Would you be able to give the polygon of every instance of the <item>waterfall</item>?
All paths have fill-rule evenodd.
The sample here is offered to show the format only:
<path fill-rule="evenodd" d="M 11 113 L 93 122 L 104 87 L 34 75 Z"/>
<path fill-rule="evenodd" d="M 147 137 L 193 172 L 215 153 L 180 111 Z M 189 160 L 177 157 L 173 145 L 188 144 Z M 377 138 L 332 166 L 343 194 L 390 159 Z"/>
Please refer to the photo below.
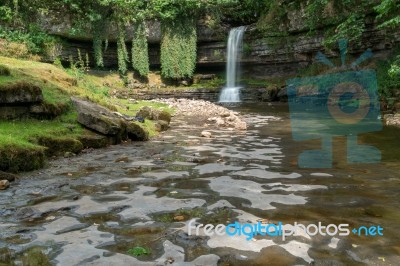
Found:
<path fill-rule="evenodd" d="M 240 87 L 238 87 L 237 82 L 239 75 L 239 62 L 242 50 L 243 37 L 246 27 L 242 26 L 230 30 L 227 46 L 227 52 L 226 75 L 226 85 L 223 89 L 219 98 L 219 102 L 240 102 Z"/>

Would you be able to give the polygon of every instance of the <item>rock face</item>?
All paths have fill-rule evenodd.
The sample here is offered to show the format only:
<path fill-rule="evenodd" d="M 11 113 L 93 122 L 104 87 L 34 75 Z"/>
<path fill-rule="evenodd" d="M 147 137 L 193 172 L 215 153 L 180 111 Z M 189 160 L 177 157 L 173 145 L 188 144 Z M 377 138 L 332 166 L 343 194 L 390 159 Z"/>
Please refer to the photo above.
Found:
<path fill-rule="evenodd" d="M 290 11 L 288 26 L 288 36 L 268 36 L 268 33 L 259 33 L 253 25 L 249 25 L 244 37 L 244 44 L 246 48 L 242 58 L 243 69 L 243 76 L 251 78 L 262 78 L 274 76 L 284 76 L 296 74 L 300 70 L 309 65 L 315 63 L 315 55 L 319 50 L 325 53 L 331 58 L 339 56 L 338 49 L 327 51 L 323 46 L 324 34 L 318 34 L 314 36 L 309 36 L 303 13 L 299 11 Z M 198 36 L 197 59 L 197 70 L 210 73 L 210 67 L 213 67 L 212 72 L 224 71 L 226 60 L 226 40 L 231 26 L 224 24 L 212 29 L 206 27 L 200 20 L 197 28 Z M 84 54 L 88 53 L 93 63 L 93 54 L 90 34 L 73 36 L 69 34 L 72 23 L 66 16 L 62 16 L 63 20 L 56 16 L 55 18 L 42 18 L 42 25 L 48 32 L 65 38 L 65 42 L 56 55 L 67 62 L 70 55 L 77 59 L 78 48 Z M 387 31 L 376 29 L 372 18 L 367 18 L 366 30 L 363 35 L 361 45 L 350 47 L 349 52 L 351 56 L 356 57 L 369 48 L 373 50 L 375 58 L 385 58 L 392 47 L 400 43 L 400 30 L 390 34 L 390 39 Z M 147 22 L 148 33 L 150 63 L 154 66 L 160 66 L 160 50 L 161 32 L 159 22 Z M 115 41 L 115 31 L 111 30 L 109 49 L 104 54 L 104 62 L 107 67 L 117 67 L 117 55 Z M 127 32 L 127 40 L 131 40 L 133 35 L 132 29 L 128 27 Z"/>
<path fill-rule="evenodd" d="M 77 121 L 81 124 L 87 128 L 92 130 L 98 133 L 115 138 L 116 143 L 122 141 L 120 140 L 126 139 L 126 124 L 124 120 L 119 116 L 105 108 L 93 103 L 75 98 L 71 98 L 76 107 L 78 111 L 78 116 Z"/>
<path fill-rule="evenodd" d="M 25 82 L 15 82 L 13 83 L 7 83 L 0 86 L 0 119 L 13 119 L 18 118 L 25 117 L 29 116 L 31 106 L 39 104 L 43 101 L 43 97 L 41 89 L 35 85 Z"/>
<path fill-rule="evenodd" d="M 43 102 L 43 96 L 41 88 L 31 83 L 20 81 L 3 84 L 0 87 L 0 119 L 7 119 L 9 120 L 19 118 L 26 118 L 31 117 L 41 119 L 51 119 L 63 113 L 67 109 L 67 105 L 56 105 Z"/>
<path fill-rule="evenodd" d="M 43 101 L 43 97 L 41 89 L 37 86 L 30 83 L 24 82 L 14 82 L 16 83 L 3 84 L 0 88 L 0 104 L 5 105 L 24 104 L 28 104 L 39 103 Z"/>

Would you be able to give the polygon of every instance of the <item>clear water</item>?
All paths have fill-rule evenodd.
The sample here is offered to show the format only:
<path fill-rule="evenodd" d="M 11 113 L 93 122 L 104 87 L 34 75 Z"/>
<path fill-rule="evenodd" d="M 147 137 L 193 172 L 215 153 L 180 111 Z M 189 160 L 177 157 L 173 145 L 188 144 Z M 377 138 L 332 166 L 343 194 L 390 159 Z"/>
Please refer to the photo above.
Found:
<path fill-rule="evenodd" d="M 26 174 L 9 189 L 0 193 L 1 217 L 0 245 L 19 252 L 30 246 L 43 246 L 52 260 L 64 265 L 72 265 L 92 259 L 92 264 L 139 265 L 137 261 L 154 261 L 164 254 L 163 244 L 167 240 L 183 248 L 184 261 L 192 261 L 203 255 L 214 254 L 220 257 L 219 265 L 309 265 L 310 261 L 318 265 L 398 265 L 400 258 L 400 132 L 398 128 L 386 127 L 381 132 L 360 135 L 360 142 L 375 146 L 382 151 L 382 162 L 378 164 L 347 164 L 345 139 L 340 137 L 334 140 L 334 163 L 332 169 L 298 169 L 297 158 L 303 150 L 318 148 L 319 141 L 296 142 L 292 138 L 287 104 L 241 104 L 229 107 L 242 112 L 250 124 L 248 131 L 239 133 L 224 129 L 208 129 L 215 138 L 207 139 L 199 137 L 204 128 L 202 124 L 196 126 L 184 119 L 174 121 L 171 129 L 152 142 L 117 145 L 73 158 L 54 160 L 47 169 Z M 257 218 L 286 223 L 347 223 L 354 227 L 362 225 L 379 225 L 384 228 L 384 236 L 366 237 L 352 235 L 338 238 L 317 236 L 311 238 L 293 237 L 286 241 L 270 238 L 274 244 L 264 247 L 263 238 L 248 242 L 243 239 L 236 242 L 229 238 L 219 239 L 203 237 L 188 238 L 181 229 L 185 224 L 173 219 L 177 216 L 183 216 L 184 220 L 201 216 L 204 223 L 226 223 L 238 220 L 245 221 Z M 127 257 L 127 250 L 136 246 L 146 246 L 153 253 L 137 258 Z M 211 206 L 221 200 L 228 202 L 234 207 L 202 212 L 197 211 Z M 103 256 L 103 252 L 114 252 L 112 256 Z M 33 208 L 37 212 L 31 213 L 25 208 Z M 263 247 L 258 251 L 253 249 L 259 245 Z"/>

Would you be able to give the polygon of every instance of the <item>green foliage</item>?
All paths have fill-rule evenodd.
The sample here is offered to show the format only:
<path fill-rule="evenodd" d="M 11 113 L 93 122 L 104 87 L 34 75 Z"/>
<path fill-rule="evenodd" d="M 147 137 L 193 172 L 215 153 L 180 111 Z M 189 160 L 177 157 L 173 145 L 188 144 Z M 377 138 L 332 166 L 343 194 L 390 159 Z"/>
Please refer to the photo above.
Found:
<path fill-rule="evenodd" d="M 169 23 L 165 22 L 162 25 L 161 57 L 161 73 L 164 78 L 178 79 L 192 77 L 195 69 L 196 63 L 197 36 L 196 27 L 196 22 L 195 18 L 181 18 Z"/>
<path fill-rule="evenodd" d="M 146 35 L 145 23 L 139 23 L 135 28 L 135 35 L 132 42 L 132 65 L 134 69 L 139 75 L 146 78 L 149 72 L 149 62 L 148 45 Z"/>
<path fill-rule="evenodd" d="M 305 11 L 307 19 L 306 18 L 306 23 L 310 31 L 312 31 L 320 27 L 324 20 L 324 10 L 326 6 L 329 2 L 329 0 L 312 0 L 314 1 L 310 1 L 306 7 Z"/>
<path fill-rule="evenodd" d="M 253 49 L 251 45 L 247 43 L 244 43 L 243 46 L 243 54 L 246 56 L 252 55 L 251 54 L 253 51 Z"/>
<path fill-rule="evenodd" d="M 379 5 L 376 6 L 375 9 L 379 14 L 377 17 L 380 21 L 381 22 L 380 27 L 385 28 L 385 27 L 394 28 L 398 27 L 400 24 L 400 1 L 392 0 L 382 0 Z"/>
<path fill-rule="evenodd" d="M 400 91 L 400 48 L 396 48 L 394 52 L 393 56 L 391 60 L 382 61 L 378 62 L 377 67 L 378 88 L 380 95 L 386 99 L 390 99 L 399 95 Z"/>
<path fill-rule="evenodd" d="M 95 63 L 96 67 L 104 67 L 103 56 L 103 42 L 101 38 L 100 38 L 96 35 L 94 35 L 93 38 L 93 48 L 95 60 Z"/>
<path fill-rule="evenodd" d="M 400 76 L 400 55 L 396 57 L 389 70 L 388 73 L 391 78 L 395 78 Z"/>
<path fill-rule="evenodd" d="M 118 31 L 117 48 L 118 64 L 119 72 L 122 77 L 126 77 L 127 71 L 128 54 L 125 41 L 125 28 L 122 22 L 118 22 Z"/>
<path fill-rule="evenodd" d="M 131 255 L 135 257 L 138 257 L 144 255 L 149 255 L 151 254 L 151 250 L 150 249 L 145 247 L 138 246 L 128 250 L 127 252 L 130 256 Z"/>
<path fill-rule="evenodd" d="M 13 21 L 14 14 L 13 10 L 9 7 L 4 5 L 5 6 L 1 5 L 3 6 L 0 6 L 0 20 L 1 22 L 10 23 Z"/>
<path fill-rule="evenodd" d="M 58 40 L 54 37 L 49 35 L 43 31 L 36 25 L 32 24 L 28 28 L 27 30 L 12 30 L 0 25 L 0 39 L 6 39 L 7 41 L 26 44 L 30 53 L 35 54 L 45 54 L 48 50 L 48 48 L 55 45 Z"/>
<path fill-rule="evenodd" d="M 103 56 L 103 45 L 107 39 L 108 35 L 108 27 L 109 22 L 107 17 L 109 9 L 110 8 L 106 6 L 96 5 L 93 9 L 94 13 L 90 16 L 91 20 L 91 26 L 93 37 L 93 48 L 95 60 L 95 65 L 100 68 L 104 67 Z"/>
<path fill-rule="evenodd" d="M 275 1 L 271 1 L 273 2 L 269 2 L 269 5 L 265 7 L 265 11 L 261 14 L 258 20 L 256 25 L 258 30 L 264 33 L 268 33 L 268 36 L 273 36 L 285 34 L 287 33 L 283 33 L 280 26 L 287 20 L 287 10 L 285 6 Z"/>
<path fill-rule="evenodd" d="M 179 18 L 183 16 L 191 17 L 196 16 L 197 12 L 209 1 L 187 0 L 182 0 L 178 1 L 170 0 L 151 0 L 151 12 L 156 16 L 160 18 L 165 21 L 166 20 L 172 21 Z"/>
<path fill-rule="evenodd" d="M 338 25 L 335 30 L 334 34 L 326 34 L 326 38 L 323 44 L 326 46 L 331 47 L 335 45 L 341 39 L 345 39 L 352 43 L 359 43 L 363 34 L 365 30 L 365 22 L 364 24 L 365 16 L 362 14 L 352 14 L 343 22 Z"/>

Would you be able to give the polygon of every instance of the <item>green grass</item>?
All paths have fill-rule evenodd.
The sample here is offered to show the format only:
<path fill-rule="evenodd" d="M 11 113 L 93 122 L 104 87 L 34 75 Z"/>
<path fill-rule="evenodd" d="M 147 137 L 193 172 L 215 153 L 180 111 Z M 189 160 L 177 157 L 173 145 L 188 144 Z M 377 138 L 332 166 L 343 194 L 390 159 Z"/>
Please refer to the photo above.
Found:
<path fill-rule="evenodd" d="M 135 116 L 135 115 L 142 107 L 147 106 L 160 110 L 164 110 L 172 114 L 174 114 L 175 110 L 174 109 L 169 107 L 167 104 L 150 101 L 138 101 L 134 103 L 128 100 L 124 99 L 115 99 L 110 102 L 116 105 L 117 111 L 123 114 L 131 116 Z"/>
<path fill-rule="evenodd" d="M 77 114 L 71 101 L 71 96 L 79 97 L 97 103 L 114 111 L 131 116 L 135 116 L 137 111 L 144 106 L 149 106 L 156 109 L 165 110 L 170 113 L 175 112 L 165 104 L 146 101 L 141 101 L 133 103 L 129 101 L 110 97 L 111 92 L 117 90 L 125 93 L 129 91 L 123 84 L 117 73 L 109 72 L 93 72 L 85 73 L 81 71 L 78 73 L 74 70 L 68 70 L 49 64 L 11 58 L 0 56 L 0 66 L 8 72 L 0 76 L 0 90 L 2 85 L 11 84 L 20 81 L 40 87 L 42 91 L 44 100 L 44 106 L 59 116 L 52 120 L 42 120 L 29 119 L 10 121 L 0 121 L 0 169 L 12 171 L 31 170 L 43 167 L 46 156 L 61 155 L 63 151 L 68 149 L 69 144 L 76 144 L 78 138 L 87 133 L 85 129 L 77 123 Z M 154 121 L 147 120 L 139 124 L 149 132 L 150 138 L 158 134 Z M 48 149 L 41 145 L 45 145 Z"/>
<path fill-rule="evenodd" d="M 6 84 L 9 83 L 18 81 L 22 81 L 22 79 L 21 78 L 17 78 L 12 76 L 1 76 L 0 74 L 0 85 Z M 1 85 L 0 87 L 1 90 Z"/>
<path fill-rule="evenodd" d="M 83 134 L 83 129 L 77 124 L 76 119 L 77 114 L 75 112 L 71 112 L 54 120 L 47 120 L 41 121 L 30 119 L 18 121 L 2 121 L 0 128 L 0 149 L 5 149 L 11 145 L 23 148 L 36 148 L 41 145 L 35 144 L 36 139 L 42 137 L 53 137 L 58 136 L 75 138 L 82 134 Z M 74 127 L 73 131 L 68 127 Z"/>

